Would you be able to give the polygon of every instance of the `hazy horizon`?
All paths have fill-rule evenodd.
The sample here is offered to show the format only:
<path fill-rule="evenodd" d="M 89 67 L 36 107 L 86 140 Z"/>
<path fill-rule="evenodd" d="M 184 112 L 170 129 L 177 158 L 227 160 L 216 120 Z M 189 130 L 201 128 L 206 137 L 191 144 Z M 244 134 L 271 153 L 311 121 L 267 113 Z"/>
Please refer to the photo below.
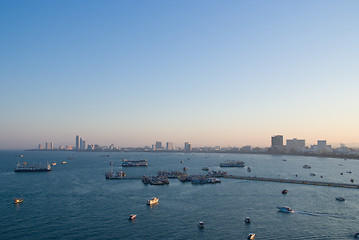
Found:
<path fill-rule="evenodd" d="M 35 148 L 39 143 L 54 142 L 55 146 L 68 144 L 73 146 L 76 135 L 82 136 L 89 144 L 124 146 L 143 146 L 153 144 L 157 141 L 172 142 L 177 146 L 187 141 L 194 146 L 239 146 L 247 145 L 263 147 L 270 146 L 270 137 L 279 134 L 284 136 L 284 140 L 295 138 L 306 140 L 306 145 L 316 144 L 316 140 L 327 140 L 328 144 L 336 145 L 342 143 L 348 146 L 359 146 L 359 114 L 357 110 L 359 82 L 359 28 L 358 1 L 228 1 L 222 2 L 212 1 L 25 1 L 0 1 L 0 28 L 3 36 L 0 40 L 0 110 L 0 149 L 22 149 Z"/>

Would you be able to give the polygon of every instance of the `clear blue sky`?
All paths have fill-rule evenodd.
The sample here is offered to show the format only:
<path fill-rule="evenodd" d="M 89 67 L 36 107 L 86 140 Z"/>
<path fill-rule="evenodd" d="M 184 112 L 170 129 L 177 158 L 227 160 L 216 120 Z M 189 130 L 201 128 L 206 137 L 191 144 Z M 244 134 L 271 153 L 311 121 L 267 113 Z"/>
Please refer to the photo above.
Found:
<path fill-rule="evenodd" d="M 308 144 L 313 144 L 318 139 L 325 139 L 330 143 L 359 143 L 359 1 L 210 1 L 59 1 L 0 1 L 0 149 L 29 148 L 46 141 L 53 141 L 56 147 L 60 144 L 74 144 L 75 135 L 80 135 L 90 143 L 104 145 L 113 143 L 118 146 L 140 146 L 153 144 L 156 140 L 173 142 L 178 146 L 189 140 L 194 146 L 215 145 L 228 146 L 241 146 L 247 144 L 254 146 L 269 146 L 271 135 L 283 134 L 285 139 L 294 137 L 306 139 Z"/>

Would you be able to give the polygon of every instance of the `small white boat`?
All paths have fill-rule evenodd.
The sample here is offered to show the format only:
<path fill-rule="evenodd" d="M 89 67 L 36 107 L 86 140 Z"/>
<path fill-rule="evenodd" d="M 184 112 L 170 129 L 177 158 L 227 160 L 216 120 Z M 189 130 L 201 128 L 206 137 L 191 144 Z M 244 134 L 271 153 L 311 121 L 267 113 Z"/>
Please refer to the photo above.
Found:
<path fill-rule="evenodd" d="M 253 233 L 249 233 L 248 237 L 246 238 L 249 240 L 253 240 L 255 238 L 255 234 Z"/>
<path fill-rule="evenodd" d="M 203 221 L 198 221 L 198 228 L 203 229 L 205 226 Z"/>
<path fill-rule="evenodd" d="M 310 176 L 316 176 L 316 174 L 314 173 L 310 173 Z"/>
<path fill-rule="evenodd" d="M 147 205 L 151 205 L 156 204 L 158 203 L 159 199 L 155 197 L 152 198 L 148 200 L 147 201 Z"/>
<path fill-rule="evenodd" d="M 14 200 L 14 204 L 22 203 L 23 202 L 23 198 L 15 198 Z"/>
<path fill-rule="evenodd" d="M 249 217 L 246 217 L 244 221 L 246 224 L 249 224 L 251 221 Z"/>
<path fill-rule="evenodd" d="M 346 200 L 342 197 L 336 197 L 335 199 L 338 201 L 344 201 Z"/>
<path fill-rule="evenodd" d="M 132 214 L 129 216 L 129 220 L 134 220 L 135 219 L 137 215 L 136 214 Z"/>
<path fill-rule="evenodd" d="M 292 213 L 293 211 L 290 207 L 286 206 L 282 206 L 284 207 L 276 207 L 278 208 L 280 212 Z"/>

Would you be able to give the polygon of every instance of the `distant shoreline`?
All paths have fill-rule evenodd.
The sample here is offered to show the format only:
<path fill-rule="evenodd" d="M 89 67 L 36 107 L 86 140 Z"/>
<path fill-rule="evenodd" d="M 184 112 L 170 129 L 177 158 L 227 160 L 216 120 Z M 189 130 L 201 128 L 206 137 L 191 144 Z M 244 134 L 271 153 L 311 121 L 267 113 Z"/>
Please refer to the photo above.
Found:
<path fill-rule="evenodd" d="M 297 156 L 312 157 L 327 158 L 346 159 L 350 159 L 359 160 L 359 156 L 352 156 L 343 154 L 339 155 L 335 154 L 326 154 L 304 153 L 282 153 L 260 152 L 247 152 L 225 151 L 193 151 L 189 152 L 179 151 L 165 151 L 167 150 L 159 151 L 154 151 L 136 150 L 130 151 L 132 150 L 125 150 L 103 151 L 87 151 L 65 150 L 46 150 L 30 149 L 29 149 L 23 151 L 27 151 L 50 152 L 72 152 L 105 153 L 126 152 L 159 153 L 183 153 L 187 154 L 196 153 L 213 154 L 211 153 L 230 154 L 250 154 L 267 155 L 288 156 Z"/>

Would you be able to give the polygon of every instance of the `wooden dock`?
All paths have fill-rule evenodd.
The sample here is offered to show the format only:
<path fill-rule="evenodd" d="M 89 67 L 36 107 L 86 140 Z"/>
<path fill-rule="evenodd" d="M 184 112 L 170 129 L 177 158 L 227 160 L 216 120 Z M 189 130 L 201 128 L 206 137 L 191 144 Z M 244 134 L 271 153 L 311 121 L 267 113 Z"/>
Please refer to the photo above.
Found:
<path fill-rule="evenodd" d="M 332 182 L 312 181 L 306 180 L 288 179 L 270 178 L 258 177 L 242 176 L 226 175 L 228 176 L 223 176 L 224 178 L 228 178 L 246 180 L 262 181 L 273 182 L 289 183 L 296 184 L 314 185 L 321 186 L 338 187 L 347 188 L 354 188 L 359 189 L 359 185 L 355 184 L 337 183 Z"/>

